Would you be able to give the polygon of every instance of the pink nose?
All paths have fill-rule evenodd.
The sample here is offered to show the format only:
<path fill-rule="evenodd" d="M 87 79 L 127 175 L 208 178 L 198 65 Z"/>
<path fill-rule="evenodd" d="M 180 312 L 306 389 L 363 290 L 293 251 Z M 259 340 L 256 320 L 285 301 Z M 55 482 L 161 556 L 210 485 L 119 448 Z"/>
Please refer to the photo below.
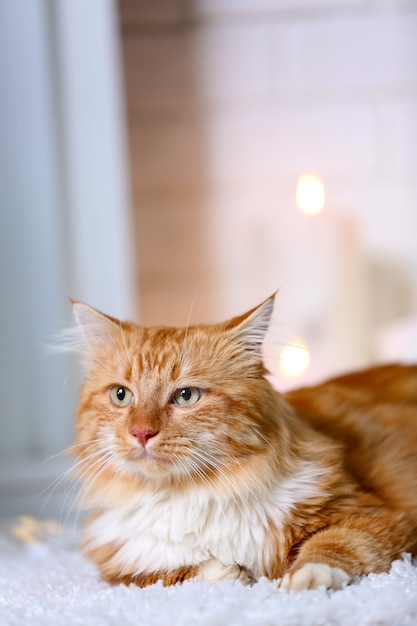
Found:
<path fill-rule="evenodd" d="M 140 444 L 144 447 L 145 447 L 149 439 L 153 437 L 158 433 L 149 428 L 145 429 L 134 428 L 131 430 L 131 434 L 137 438 Z"/>

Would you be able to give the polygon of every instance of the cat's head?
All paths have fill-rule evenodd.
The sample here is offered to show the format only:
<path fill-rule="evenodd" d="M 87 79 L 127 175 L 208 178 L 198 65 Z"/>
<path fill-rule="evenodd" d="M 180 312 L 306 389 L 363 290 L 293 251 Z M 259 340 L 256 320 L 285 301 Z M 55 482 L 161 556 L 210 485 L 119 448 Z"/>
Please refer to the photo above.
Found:
<path fill-rule="evenodd" d="M 184 329 L 163 327 L 145 328 L 128 321 L 121 321 L 103 314 L 84 304 L 74 302 L 73 309 L 81 342 L 80 347 L 87 363 L 87 376 L 81 392 L 77 421 L 77 445 L 80 451 L 82 473 L 92 476 L 92 481 L 118 476 L 134 480 L 205 483 L 225 475 L 266 450 L 270 434 L 277 426 L 271 417 L 275 394 L 266 379 L 262 356 L 262 346 L 275 301 L 273 296 L 259 306 L 245 314 L 220 324 L 191 326 Z"/>

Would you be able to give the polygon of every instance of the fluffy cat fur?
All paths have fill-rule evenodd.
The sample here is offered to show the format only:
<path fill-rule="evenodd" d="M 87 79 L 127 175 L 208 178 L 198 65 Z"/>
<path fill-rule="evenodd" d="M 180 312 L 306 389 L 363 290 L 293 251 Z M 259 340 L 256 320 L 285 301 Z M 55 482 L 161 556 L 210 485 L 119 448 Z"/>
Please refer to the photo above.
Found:
<path fill-rule="evenodd" d="M 320 385 L 279 395 L 268 382 L 262 358 L 262 346 L 274 305 L 273 296 L 258 307 L 223 324 L 176 329 L 164 327 L 144 328 L 127 321 L 121 322 L 80 303 L 72 304 L 81 339 L 77 344 L 85 359 L 88 373 L 81 391 L 77 420 L 77 469 L 83 480 L 82 500 L 90 512 L 83 530 L 83 547 L 108 581 L 145 586 L 160 580 L 167 586 L 191 578 L 213 581 L 233 579 L 248 583 L 262 576 L 279 580 L 281 588 L 298 590 L 323 585 L 337 590 L 357 575 L 387 571 L 392 561 L 405 552 L 417 554 L 417 366 L 384 366 L 336 378 Z"/>

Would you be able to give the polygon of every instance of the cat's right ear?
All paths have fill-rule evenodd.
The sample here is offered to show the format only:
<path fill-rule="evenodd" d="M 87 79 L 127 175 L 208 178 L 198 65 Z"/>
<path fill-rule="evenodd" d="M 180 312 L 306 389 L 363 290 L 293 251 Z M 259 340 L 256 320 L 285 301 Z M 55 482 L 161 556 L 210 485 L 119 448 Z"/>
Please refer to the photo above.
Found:
<path fill-rule="evenodd" d="M 102 346 L 108 345 L 115 333 L 119 327 L 119 321 L 100 312 L 87 304 L 71 300 L 73 313 L 76 323 L 76 327 L 79 337 L 79 343 L 85 347 L 92 349 Z"/>
<path fill-rule="evenodd" d="M 242 345 L 248 350 L 257 355 L 261 355 L 261 348 L 270 324 L 271 318 L 273 312 L 276 292 L 262 303 L 253 309 L 242 315 L 234 318 L 225 324 L 226 330 L 231 330 Z"/>

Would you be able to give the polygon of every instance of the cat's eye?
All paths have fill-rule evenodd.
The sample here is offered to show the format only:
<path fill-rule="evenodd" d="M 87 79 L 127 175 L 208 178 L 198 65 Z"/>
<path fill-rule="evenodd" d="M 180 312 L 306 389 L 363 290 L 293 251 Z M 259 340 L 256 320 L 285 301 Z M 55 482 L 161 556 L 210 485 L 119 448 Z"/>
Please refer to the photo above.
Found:
<path fill-rule="evenodd" d="M 110 390 L 110 398 L 113 404 L 119 407 L 125 407 L 131 404 L 133 400 L 133 393 L 127 388 L 121 385 L 114 385 Z"/>
<path fill-rule="evenodd" d="M 186 387 L 188 388 L 178 389 L 173 396 L 173 402 L 178 405 L 182 407 L 187 407 L 192 405 L 196 403 L 201 397 L 202 393 L 201 389 L 194 387 Z"/>

